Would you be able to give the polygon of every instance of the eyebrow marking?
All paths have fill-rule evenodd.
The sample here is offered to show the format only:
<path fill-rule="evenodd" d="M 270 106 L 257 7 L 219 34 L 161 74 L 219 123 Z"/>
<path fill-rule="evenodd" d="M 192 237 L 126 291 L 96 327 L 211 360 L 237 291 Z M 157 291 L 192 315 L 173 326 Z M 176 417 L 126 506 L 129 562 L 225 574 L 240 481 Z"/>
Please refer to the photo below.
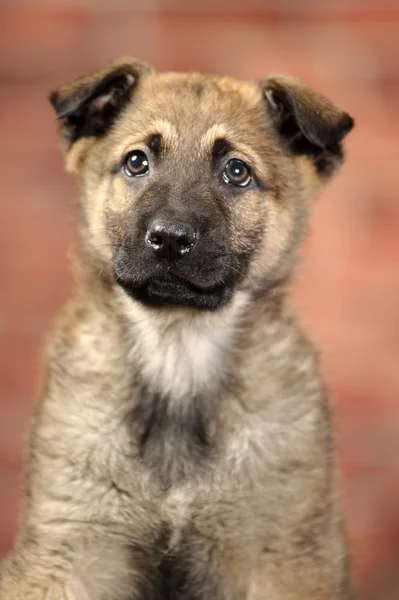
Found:
<path fill-rule="evenodd" d="M 267 171 L 259 155 L 247 144 L 240 141 L 239 137 L 224 124 L 214 124 L 205 132 L 200 141 L 200 148 L 203 154 L 207 154 L 212 153 L 212 156 L 215 156 L 214 152 L 217 144 L 219 145 L 219 140 L 223 140 L 229 147 L 226 153 L 235 153 L 237 158 L 241 159 L 248 163 L 257 172 L 259 177 L 262 178 L 266 177 Z"/>
<path fill-rule="evenodd" d="M 162 119 L 159 119 L 155 121 L 148 124 L 148 135 L 150 136 L 156 134 L 160 135 L 163 142 L 166 146 L 171 147 L 178 145 L 178 133 L 176 128 L 173 124 L 166 120 Z"/>
<path fill-rule="evenodd" d="M 147 122 L 130 135 L 125 137 L 123 145 L 115 148 L 115 161 L 111 169 L 111 173 L 116 173 L 121 167 L 123 160 L 127 153 L 136 148 L 145 149 L 143 146 L 147 145 L 157 153 L 157 150 L 151 146 L 156 146 L 159 139 L 160 145 L 158 150 L 166 148 L 172 149 L 177 147 L 179 139 L 178 132 L 174 125 L 168 121 L 163 119 L 155 119 L 157 120 Z"/>
<path fill-rule="evenodd" d="M 213 158 L 220 158 L 227 154 L 232 148 L 231 144 L 224 138 L 217 138 L 214 143 L 212 151 Z"/>
<path fill-rule="evenodd" d="M 228 131 L 225 125 L 221 124 L 214 124 L 208 129 L 202 137 L 200 141 L 200 147 L 203 152 L 208 153 L 212 147 L 213 148 L 215 143 L 217 139 L 226 139 L 228 135 Z"/>
<path fill-rule="evenodd" d="M 158 154 L 161 149 L 162 145 L 162 135 L 159 133 L 154 133 L 149 135 L 146 142 L 148 147 L 152 150 L 153 150 L 155 154 Z"/>

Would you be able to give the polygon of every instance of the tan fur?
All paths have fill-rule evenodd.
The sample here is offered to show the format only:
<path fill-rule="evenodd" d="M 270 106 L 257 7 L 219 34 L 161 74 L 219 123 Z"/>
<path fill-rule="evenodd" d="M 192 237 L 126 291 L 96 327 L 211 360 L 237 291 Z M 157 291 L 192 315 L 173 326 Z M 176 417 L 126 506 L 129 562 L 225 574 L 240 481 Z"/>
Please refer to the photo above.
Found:
<path fill-rule="evenodd" d="M 353 599 L 347 568 L 346 544 L 336 500 L 331 416 L 316 354 L 289 306 L 289 294 L 298 245 L 304 235 L 312 199 L 343 162 L 338 144 L 350 126 L 336 133 L 346 115 L 324 98 L 290 77 L 272 76 L 259 84 L 196 74 L 159 74 L 128 58 L 61 89 L 51 100 L 62 117 L 60 131 L 67 169 L 77 175 L 81 186 L 81 247 L 76 260 L 77 292 L 59 316 L 48 346 L 45 386 L 31 428 L 23 509 L 17 547 L 4 564 L 0 576 L 0 600 L 184 600 L 349 600 Z M 204 207 L 221 229 L 227 218 L 230 254 L 250 256 L 248 268 L 231 266 L 237 281 L 232 299 L 216 311 L 174 306 L 150 307 L 128 297 L 112 270 L 115 248 L 125 244 L 137 215 L 162 197 L 167 202 Z M 216 204 L 217 194 L 210 165 L 215 141 L 222 137 L 233 146 L 223 161 L 235 156 L 251 164 L 261 183 Z M 130 149 L 145 149 L 149 135 L 161 136 L 160 156 L 151 165 L 150 175 L 128 186 L 115 167 Z M 95 121 L 105 106 L 115 107 L 122 97 L 123 106 L 110 127 L 97 135 L 88 129 L 79 138 L 68 119 L 70 113 Z M 151 405 L 161 428 L 147 449 L 140 446 Z M 204 428 L 208 453 L 196 455 L 195 438 L 197 425 Z M 160 177 L 154 192 L 148 187 L 158 171 Z M 293 110 L 295 130 L 286 131 Z M 102 82 L 116 71 L 117 75 L 105 88 Z"/>

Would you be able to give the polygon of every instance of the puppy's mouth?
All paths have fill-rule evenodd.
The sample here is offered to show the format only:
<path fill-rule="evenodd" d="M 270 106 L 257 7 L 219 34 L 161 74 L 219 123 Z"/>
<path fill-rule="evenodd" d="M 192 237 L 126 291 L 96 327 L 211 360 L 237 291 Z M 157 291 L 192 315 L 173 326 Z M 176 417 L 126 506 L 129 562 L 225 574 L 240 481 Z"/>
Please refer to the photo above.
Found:
<path fill-rule="evenodd" d="M 233 293 L 233 286 L 223 282 L 219 282 L 209 286 L 203 287 L 194 284 L 188 280 L 169 273 L 166 275 L 159 275 L 151 277 L 144 282 L 139 283 L 132 280 L 119 277 L 115 278 L 129 296 L 145 305 L 154 307 L 167 305 L 172 306 L 187 306 L 205 310 L 217 310 L 227 303 L 230 299 Z"/>

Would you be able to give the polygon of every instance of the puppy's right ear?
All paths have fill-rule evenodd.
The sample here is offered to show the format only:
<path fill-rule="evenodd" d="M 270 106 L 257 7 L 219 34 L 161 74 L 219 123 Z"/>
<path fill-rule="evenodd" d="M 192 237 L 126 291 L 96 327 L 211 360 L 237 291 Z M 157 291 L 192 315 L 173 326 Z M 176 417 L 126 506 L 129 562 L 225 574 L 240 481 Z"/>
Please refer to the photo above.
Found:
<path fill-rule="evenodd" d="M 50 101 L 55 110 L 57 119 L 61 120 L 60 133 L 62 150 L 66 153 L 77 140 L 84 137 L 100 137 L 105 135 L 118 115 L 129 102 L 133 88 L 137 85 L 138 80 L 145 74 L 151 72 L 150 67 L 143 63 L 128 59 L 113 64 L 98 72 L 78 79 L 51 93 Z"/>
<path fill-rule="evenodd" d="M 343 154 L 342 141 L 352 128 L 354 124 L 352 117 L 324 96 L 295 78 L 283 75 L 272 75 L 260 83 L 262 87 L 269 113 L 280 143 L 293 154 L 299 156 L 305 156 L 313 165 L 317 177 L 325 180 L 332 176 L 343 161 Z"/>

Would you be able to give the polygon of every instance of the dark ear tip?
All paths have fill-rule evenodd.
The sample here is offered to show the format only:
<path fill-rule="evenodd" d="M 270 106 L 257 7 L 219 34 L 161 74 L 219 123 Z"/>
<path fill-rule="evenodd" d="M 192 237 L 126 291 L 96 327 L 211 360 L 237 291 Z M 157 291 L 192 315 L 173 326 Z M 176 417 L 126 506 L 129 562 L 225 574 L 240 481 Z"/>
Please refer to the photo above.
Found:
<path fill-rule="evenodd" d="M 355 123 L 354 120 L 348 113 L 344 112 L 333 134 L 334 139 L 330 139 L 329 142 L 335 143 L 341 141 L 353 128 Z M 328 142 L 325 146 L 326 147 L 330 146 Z"/>
<path fill-rule="evenodd" d="M 346 116 L 351 128 L 355 125 L 355 121 L 353 117 L 347 113 L 346 112 Z"/>
<path fill-rule="evenodd" d="M 57 102 L 58 97 L 58 93 L 57 91 L 53 91 L 49 94 L 48 99 L 54 108 Z"/>
<path fill-rule="evenodd" d="M 49 95 L 48 97 L 49 101 L 53 107 L 56 113 L 57 118 L 59 118 L 59 95 L 58 91 L 52 91 Z"/>
<path fill-rule="evenodd" d="M 347 113 L 344 114 L 343 125 L 342 129 L 343 131 L 343 135 L 345 135 L 351 131 L 355 125 L 355 120 Z"/>

